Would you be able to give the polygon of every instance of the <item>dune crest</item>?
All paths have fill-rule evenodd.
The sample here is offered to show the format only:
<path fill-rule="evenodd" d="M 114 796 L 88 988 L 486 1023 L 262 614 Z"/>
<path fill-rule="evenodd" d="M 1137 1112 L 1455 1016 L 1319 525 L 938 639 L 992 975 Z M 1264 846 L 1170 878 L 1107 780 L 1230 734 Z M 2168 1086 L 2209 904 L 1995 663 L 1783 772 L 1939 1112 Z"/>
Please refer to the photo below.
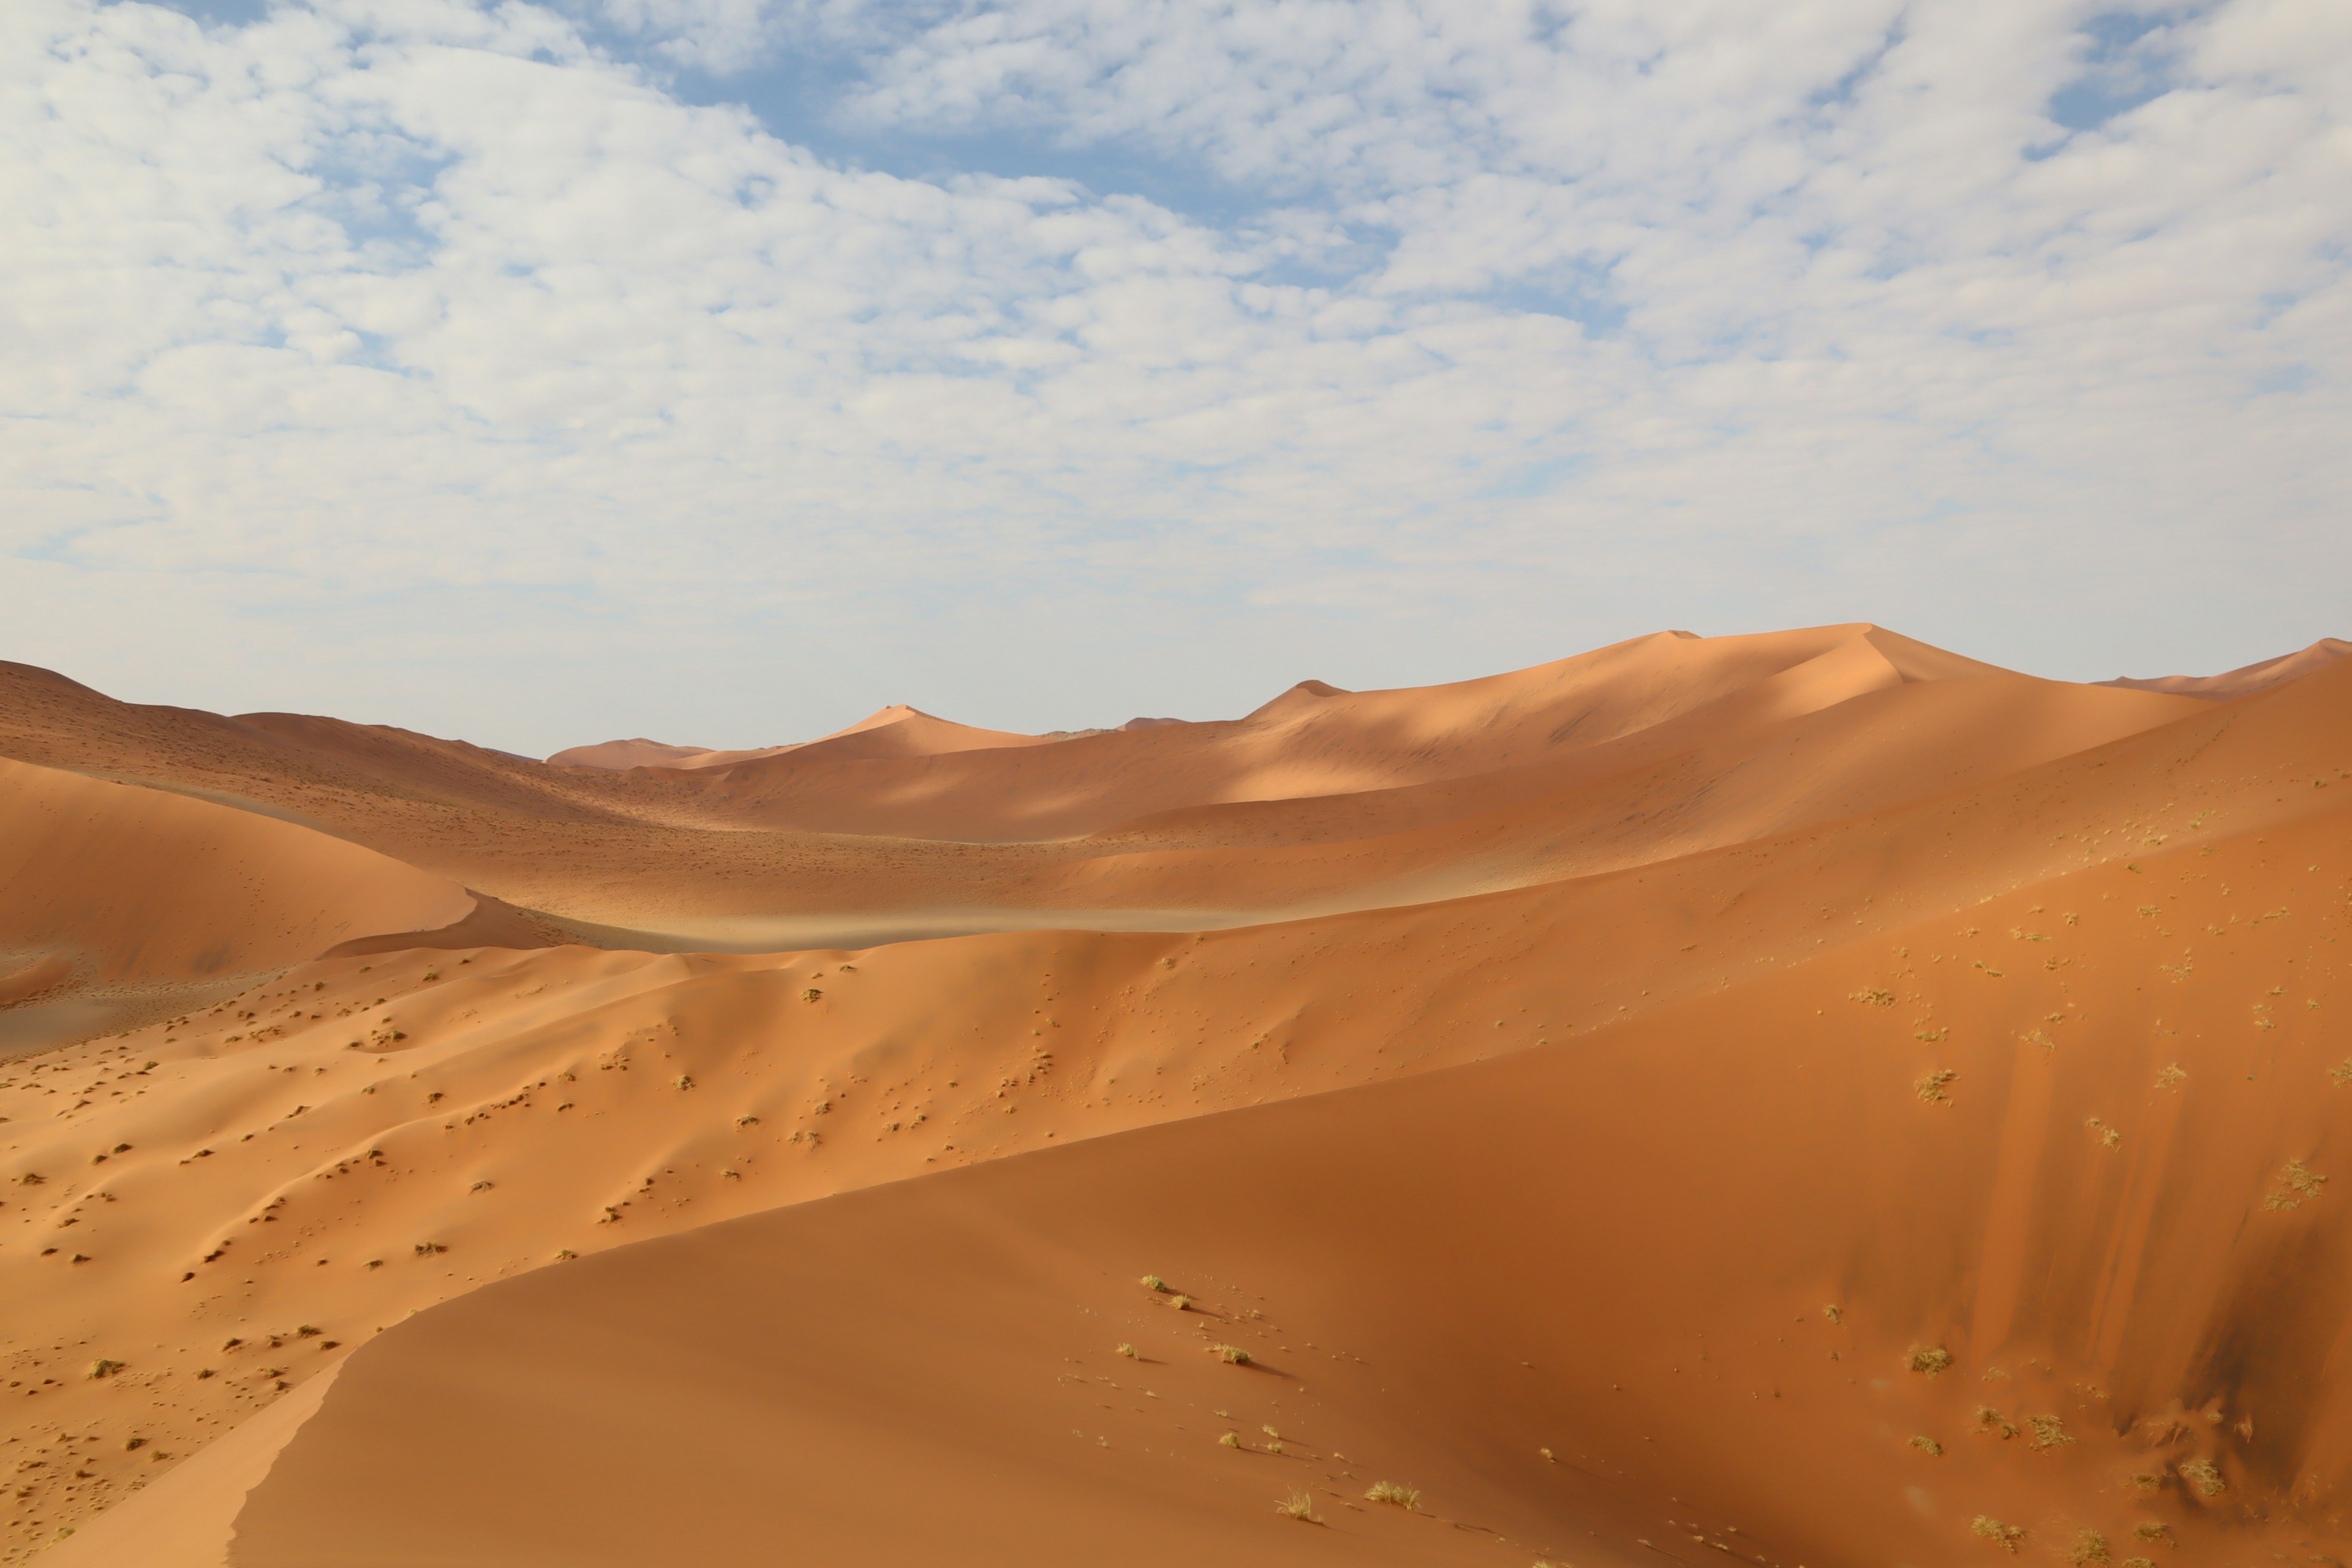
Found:
<path fill-rule="evenodd" d="M 2170 676 L 2148 679 L 2119 678 L 2100 684 L 2189 696 L 2216 700 L 2225 700 L 2251 694 L 2315 671 L 2352 654 L 2352 641 L 2326 637 L 2301 649 L 2211 677 Z"/>

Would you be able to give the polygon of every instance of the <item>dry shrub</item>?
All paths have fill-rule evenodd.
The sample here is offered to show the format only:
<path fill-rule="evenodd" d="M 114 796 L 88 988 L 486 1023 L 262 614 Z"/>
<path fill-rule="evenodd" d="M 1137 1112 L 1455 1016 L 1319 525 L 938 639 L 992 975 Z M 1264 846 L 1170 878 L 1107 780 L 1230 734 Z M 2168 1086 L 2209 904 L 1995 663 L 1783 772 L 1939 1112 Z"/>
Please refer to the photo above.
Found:
<path fill-rule="evenodd" d="M 1953 1358 L 1948 1351 L 1940 1347 L 1923 1346 L 1915 1344 L 1906 1354 L 1905 1364 L 1909 1371 L 1931 1377 L 1940 1374 L 1951 1366 Z"/>

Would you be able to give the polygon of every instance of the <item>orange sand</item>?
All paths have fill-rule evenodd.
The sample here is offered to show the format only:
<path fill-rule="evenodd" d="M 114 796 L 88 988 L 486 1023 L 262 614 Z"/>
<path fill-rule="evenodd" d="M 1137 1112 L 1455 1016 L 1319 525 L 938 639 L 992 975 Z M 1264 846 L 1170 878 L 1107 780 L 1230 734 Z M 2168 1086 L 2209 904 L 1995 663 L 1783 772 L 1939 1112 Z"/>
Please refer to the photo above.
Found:
<path fill-rule="evenodd" d="M 1383 694 L 1302 686 L 1248 718 L 962 750 L 814 745 L 714 767 L 557 767 L 360 725 L 134 709 L 12 666 L 0 788 L 111 812 L 169 874 L 118 883 L 104 827 L 0 907 L 19 967 L 83 952 L 40 996 L 110 978 L 197 986 L 204 932 L 262 980 L 124 1036 L 59 1045 L 0 1074 L 0 1274 L 10 1306 L 0 1432 L 18 1479 L 0 1561 L 92 1563 L 614 1564 L 743 1561 L 1626 1563 L 1719 1551 L 1765 1564 L 2000 1560 L 2000 1521 L 2030 1555 L 2191 1562 L 2345 1556 L 2335 1492 L 2352 1474 L 2352 1404 L 2335 1363 L 2347 1243 L 2335 1170 L 2352 871 L 2352 662 L 2330 659 L 2234 700 L 2032 681 L 1864 627 L 1749 637 L 1658 637 L 1486 682 Z M 563 942 L 593 923 L 940 916 L 948 908 L 1003 931 L 859 951 L 671 954 Z M 1087 931 L 1124 910 L 1216 910 L 1198 932 Z M 219 842 L 253 868 L 229 898 L 204 875 Z M 1382 1479 L 1423 1489 L 1412 1511 L 1363 1498 Z M 340 1368 L 315 1415 L 279 1415 Z M 1301 1491 L 1319 1525 L 1273 1510 Z"/>

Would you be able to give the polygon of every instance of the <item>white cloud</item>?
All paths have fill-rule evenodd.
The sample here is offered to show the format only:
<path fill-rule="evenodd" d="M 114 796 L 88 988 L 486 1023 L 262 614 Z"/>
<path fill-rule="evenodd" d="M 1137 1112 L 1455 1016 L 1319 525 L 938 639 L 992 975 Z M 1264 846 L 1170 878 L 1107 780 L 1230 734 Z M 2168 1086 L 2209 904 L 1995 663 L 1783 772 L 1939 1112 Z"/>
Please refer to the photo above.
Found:
<path fill-rule="evenodd" d="M 302 702 L 544 747 L 615 728 L 740 742 L 830 726 L 846 707 L 903 698 L 1039 727 L 1168 708 L 1213 712 L 1310 668 L 1337 679 L 1425 679 L 1676 622 L 1717 629 L 1869 614 L 1985 655 L 2106 674 L 2116 661 L 2246 658 L 2323 631 L 2351 560 L 2345 448 L 2352 27 L 2320 0 L 2247 0 L 2124 17 L 2039 0 L 1487 6 L 1241 0 L 1215 7 L 1081 0 L 908 6 L 604 0 L 591 38 L 550 6 L 318 0 L 242 27 L 205 26 L 152 5 L 26 0 L 0 73 L 0 543 L 25 608 L 3 653 L 175 700 Z M 836 134 L 966 150 L 965 173 L 918 179 L 850 166 L 778 140 L 746 110 L 682 102 L 666 76 L 816 49 L 850 64 Z M 1105 150 L 1209 174 L 1220 204 L 1159 205 L 1093 173 Z M 1003 177 L 991 153 L 1007 132 L 1059 145 L 1070 177 Z M 2070 130 L 2053 100 L 2093 78 L 2114 116 Z M 459 683 L 406 679 L 442 659 L 487 673 Z"/>

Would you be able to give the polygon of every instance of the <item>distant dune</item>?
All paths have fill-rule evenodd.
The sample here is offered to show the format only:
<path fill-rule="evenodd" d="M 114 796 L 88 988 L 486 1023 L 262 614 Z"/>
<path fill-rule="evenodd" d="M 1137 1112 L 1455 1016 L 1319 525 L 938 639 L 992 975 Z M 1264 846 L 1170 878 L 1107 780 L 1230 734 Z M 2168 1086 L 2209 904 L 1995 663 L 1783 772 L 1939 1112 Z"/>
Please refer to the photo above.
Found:
<path fill-rule="evenodd" d="M 1040 743 L 1056 737 L 1020 735 L 978 729 L 944 721 L 903 705 L 891 705 L 846 728 L 813 741 L 755 750 L 723 751 L 675 746 L 643 739 L 617 741 L 562 751 L 546 759 L 552 765 L 604 769 L 671 768 L 692 770 L 730 766 L 801 750 L 821 748 L 828 757 L 916 756 Z M 1136 721 L 1139 725 L 1163 721 Z"/>
<path fill-rule="evenodd" d="M 15 1488 L 0 1561 L 63 1568 L 495 1568 L 751 1562 L 1643 1563 L 2347 1561 L 2336 1492 L 2352 1481 L 2352 1386 L 2337 1365 L 2351 1240 L 2339 1128 L 2352 1090 L 2352 663 L 2338 642 L 2205 680 L 2053 683 L 1855 625 L 1721 639 L 1669 632 L 1482 681 L 1367 693 L 1305 681 L 1240 719 L 1015 737 L 896 707 L 819 742 L 740 754 L 624 741 L 535 762 L 378 726 L 129 706 L 29 666 L 1 670 L 0 973 L 1 1234 Z"/>
<path fill-rule="evenodd" d="M 2101 684 L 2216 700 L 2242 697 L 2303 676 L 2352 654 L 2352 642 L 2325 637 L 2302 649 L 2215 676 L 2206 677 L 2171 676 L 2149 679 L 2119 678 Z"/>

